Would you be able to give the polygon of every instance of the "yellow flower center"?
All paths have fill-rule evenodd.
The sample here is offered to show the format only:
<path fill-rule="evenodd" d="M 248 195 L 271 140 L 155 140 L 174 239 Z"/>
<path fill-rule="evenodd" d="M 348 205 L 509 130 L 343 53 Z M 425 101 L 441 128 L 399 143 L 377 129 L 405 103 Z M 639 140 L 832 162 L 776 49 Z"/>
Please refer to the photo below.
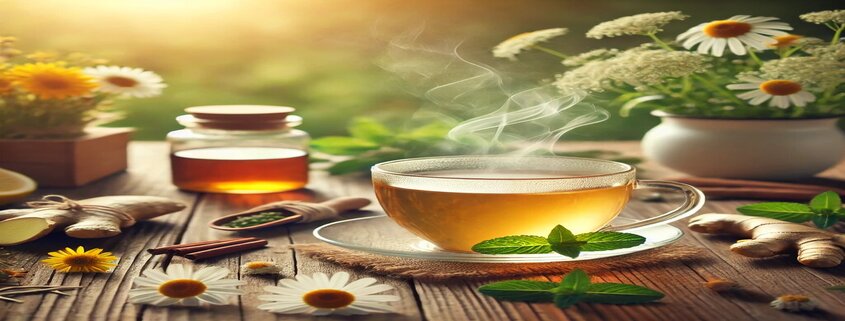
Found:
<path fill-rule="evenodd" d="M 788 47 L 793 45 L 797 43 L 797 42 L 804 37 L 797 35 L 788 34 L 786 35 L 778 36 L 774 37 L 775 42 L 768 45 L 771 47 L 780 48 Z"/>
<path fill-rule="evenodd" d="M 793 94 L 798 92 L 802 90 L 802 86 L 798 83 L 793 81 L 787 80 L 769 80 L 764 82 L 759 85 L 759 89 L 765 93 L 772 95 L 779 96 L 784 96 Z"/>
<path fill-rule="evenodd" d="M 268 262 L 250 262 L 246 264 L 248 269 L 257 269 L 264 268 L 272 266 L 272 264 Z"/>
<path fill-rule="evenodd" d="M 86 267 L 97 266 L 99 263 L 99 257 L 94 255 L 80 254 L 65 257 L 62 262 L 67 265 L 73 267 Z"/>
<path fill-rule="evenodd" d="M 319 289 L 308 292 L 303 295 L 303 301 L 307 304 L 316 308 L 333 309 L 345 307 L 354 302 L 355 296 L 348 292 L 335 289 Z"/>
<path fill-rule="evenodd" d="M 119 76 L 110 76 L 105 79 L 105 81 L 113 85 L 120 87 L 128 88 L 135 87 L 138 83 L 139 82 L 131 78 Z"/>
<path fill-rule="evenodd" d="M 199 281 L 191 279 L 174 279 L 161 284 L 158 288 L 158 291 L 163 295 L 172 298 L 185 298 L 197 296 L 205 292 L 207 288 L 205 284 Z"/>
<path fill-rule="evenodd" d="M 70 82 L 67 78 L 62 75 L 49 73 L 43 73 L 33 76 L 33 81 L 37 83 L 39 87 L 54 90 L 62 90 L 66 89 L 71 88 L 74 83 Z"/>
<path fill-rule="evenodd" d="M 719 38 L 731 38 L 740 36 L 751 31 L 752 25 L 748 23 L 730 20 L 718 20 L 709 23 L 703 28 L 703 32 L 710 37 Z"/>
<path fill-rule="evenodd" d="M 801 295 L 785 295 L 778 297 L 778 299 L 783 302 L 807 302 L 810 300 L 809 297 Z"/>

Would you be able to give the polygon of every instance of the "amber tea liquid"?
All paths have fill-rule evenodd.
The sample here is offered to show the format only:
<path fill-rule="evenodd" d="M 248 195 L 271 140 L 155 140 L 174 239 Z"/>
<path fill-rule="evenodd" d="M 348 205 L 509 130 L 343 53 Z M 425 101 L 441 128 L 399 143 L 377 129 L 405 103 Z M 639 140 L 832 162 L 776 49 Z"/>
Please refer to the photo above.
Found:
<path fill-rule="evenodd" d="M 264 147 L 218 147 L 182 150 L 171 154 L 172 174 L 174 184 L 181 189 L 206 192 L 239 193 L 256 193 L 277 192 L 297 189 L 305 186 L 308 181 L 308 157 L 305 151 L 295 149 Z"/>
<path fill-rule="evenodd" d="M 417 186 L 413 189 L 390 186 L 383 182 L 375 181 L 374 186 L 380 203 L 391 218 L 406 229 L 446 250 L 470 252 L 473 245 L 484 240 L 511 235 L 533 235 L 546 236 L 555 225 L 561 224 L 576 234 L 597 230 L 613 220 L 622 210 L 628 201 L 633 187 L 633 182 L 619 186 L 547 193 L 506 193 L 448 192 L 438 191 L 439 186 Z M 482 173 L 463 170 L 424 172 L 425 176 L 465 178 L 539 178 L 560 177 L 560 175 L 551 176 L 548 172 L 508 172 Z M 508 184 L 499 181 L 492 184 Z"/>

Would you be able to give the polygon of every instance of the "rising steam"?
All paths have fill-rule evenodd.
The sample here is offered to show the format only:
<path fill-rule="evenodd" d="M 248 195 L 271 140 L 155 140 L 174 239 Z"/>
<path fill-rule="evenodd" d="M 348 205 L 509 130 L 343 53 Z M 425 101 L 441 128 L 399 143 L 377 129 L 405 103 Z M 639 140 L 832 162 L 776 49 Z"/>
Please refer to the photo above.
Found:
<path fill-rule="evenodd" d="M 419 39 L 422 32 L 421 28 L 392 40 L 384 57 L 380 62 L 380 66 L 404 79 L 412 91 L 439 106 L 439 112 L 461 122 L 449 132 L 448 137 L 456 141 L 479 146 L 479 153 L 489 153 L 499 150 L 507 150 L 511 153 L 525 154 L 541 150 L 552 152 L 555 143 L 566 133 L 574 129 L 606 120 L 610 115 L 604 110 L 583 102 L 586 94 L 575 90 L 563 91 L 552 85 L 544 85 L 518 90 L 508 87 L 503 77 L 491 67 L 465 59 L 458 52 L 459 44 L 435 48 L 421 45 Z"/>

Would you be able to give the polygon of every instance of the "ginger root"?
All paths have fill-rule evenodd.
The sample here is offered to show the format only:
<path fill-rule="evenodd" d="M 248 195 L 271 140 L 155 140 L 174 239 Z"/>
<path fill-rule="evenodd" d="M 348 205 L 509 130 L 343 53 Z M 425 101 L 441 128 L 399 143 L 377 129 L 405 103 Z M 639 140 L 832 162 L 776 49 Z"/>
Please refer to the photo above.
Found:
<path fill-rule="evenodd" d="M 845 236 L 805 225 L 768 218 L 731 214 L 702 214 L 690 220 L 689 227 L 693 231 L 705 233 L 722 233 L 745 237 L 750 239 L 738 241 L 730 247 L 731 251 L 749 257 L 767 257 L 791 252 L 797 249 L 797 258 L 800 263 L 809 267 L 824 268 L 838 266 L 845 258 Z"/>
<path fill-rule="evenodd" d="M 65 233 L 69 236 L 77 238 L 100 238 L 114 236 L 120 234 L 122 228 L 134 225 L 137 221 L 149 219 L 166 214 L 183 210 L 186 206 L 182 203 L 170 200 L 166 198 L 153 196 L 106 196 L 74 201 L 58 195 L 47 195 L 42 200 L 27 203 L 31 208 L 0 211 L 0 245 L 10 245 L 19 244 L 35 240 L 48 234 L 57 228 L 64 228 Z"/>

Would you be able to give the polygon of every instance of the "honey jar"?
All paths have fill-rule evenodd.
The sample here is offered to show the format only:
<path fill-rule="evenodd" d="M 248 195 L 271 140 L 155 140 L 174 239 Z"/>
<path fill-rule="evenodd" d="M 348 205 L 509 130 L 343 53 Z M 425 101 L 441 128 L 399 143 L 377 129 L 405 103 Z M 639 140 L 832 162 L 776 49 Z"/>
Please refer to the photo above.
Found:
<path fill-rule="evenodd" d="M 290 107 L 253 105 L 220 105 L 191 107 L 184 110 L 187 114 L 176 118 L 177 122 L 186 128 L 168 133 L 173 184 L 183 190 L 220 193 L 263 193 L 287 191 L 304 187 L 308 181 L 308 145 L 310 137 L 306 132 L 294 128 L 302 123 L 302 118 L 291 114 L 295 109 Z"/>

